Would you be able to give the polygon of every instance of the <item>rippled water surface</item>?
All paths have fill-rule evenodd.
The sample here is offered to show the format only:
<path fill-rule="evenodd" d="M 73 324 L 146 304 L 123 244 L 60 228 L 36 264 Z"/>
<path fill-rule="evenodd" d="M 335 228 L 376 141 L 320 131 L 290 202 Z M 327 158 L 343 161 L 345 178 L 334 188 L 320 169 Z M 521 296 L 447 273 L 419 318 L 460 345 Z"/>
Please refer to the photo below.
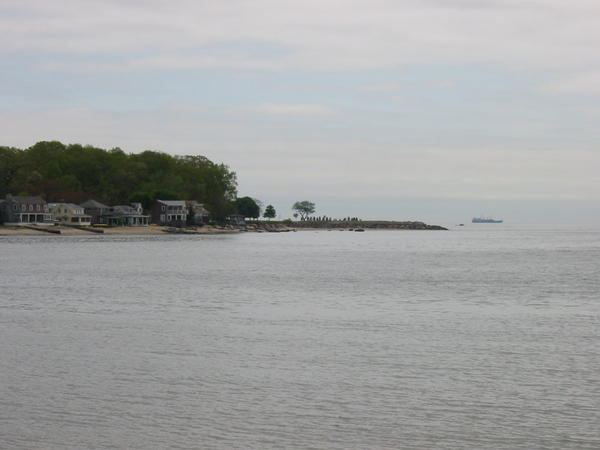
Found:
<path fill-rule="evenodd" d="M 445 232 L 423 231 L 311 232 L 209 236 L 84 236 L 0 237 L 0 447 L 13 449 L 172 448 L 484 449 L 600 449 L 600 234 L 599 230 L 511 228 L 505 225 L 479 225 Z"/>

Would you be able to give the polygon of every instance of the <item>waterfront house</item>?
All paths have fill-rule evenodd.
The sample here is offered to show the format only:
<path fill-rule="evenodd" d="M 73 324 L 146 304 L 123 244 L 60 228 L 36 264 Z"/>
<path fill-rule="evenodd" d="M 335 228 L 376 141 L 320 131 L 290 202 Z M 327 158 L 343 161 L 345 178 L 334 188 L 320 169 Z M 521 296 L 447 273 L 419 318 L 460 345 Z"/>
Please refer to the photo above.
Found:
<path fill-rule="evenodd" d="M 227 217 L 227 222 L 232 225 L 239 226 L 244 226 L 246 225 L 245 218 L 243 215 L 237 214 L 233 214 Z"/>
<path fill-rule="evenodd" d="M 90 199 L 80 204 L 84 209 L 84 213 L 91 216 L 91 224 L 103 224 L 103 216 L 109 213 L 110 207 L 95 200 Z"/>
<path fill-rule="evenodd" d="M 188 218 L 187 222 L 196 225 L 202 225 L 208 223 L 210 217 L 210 213 L 204 206 L 204 205 L 194 200 L 189 200 L 185 202 L 187 207 Z"/>
<path fill-rule="evenodd" d="M 92 199 L 81 204 L 85 209 L 85 213 L 92 216 L 92 224 L 106 225 L 111 226 L 148 226 L 150 217 L 144 214 L 141 203 L 136 202 L 129 205 L 123 205 L 109 206 Z"/>
<path fill-rule="evenodd" d="M 49 203 L 48 206 L 50 212 L 55 220 L 62 224 L 87 226 L 91 225 L 92 216 L 85 214 L 84 209 L 82 206 L 71 203 Z"/>
<path fill-rule="evenodd" d="M 186 225 L 187 219 L 187 209 L 186 202 L 182 200 L 156 200 L 152 207 L 151 212 L 152 222 L 159 225 L 182 226 Z"/>
<path fill-rule="evenodd" d="M 107 213 L 102 216 L 102 223 L 111 226 L 147 226 L 149 223 L 150 215 L 143 215 L 143 209 L 141 203 L 134 202 L 129 205 L 118 205 L 111 207 Z"/>
<path fill-rule="evenodd" d="M 20 225 L 31 224 L 46 225 L 53 224 L 52 216 L 49 210 L 48 204 L 40 197 L 13 196 L 9 194 L 0 205 L 0 221 L 7 225 Z"/>

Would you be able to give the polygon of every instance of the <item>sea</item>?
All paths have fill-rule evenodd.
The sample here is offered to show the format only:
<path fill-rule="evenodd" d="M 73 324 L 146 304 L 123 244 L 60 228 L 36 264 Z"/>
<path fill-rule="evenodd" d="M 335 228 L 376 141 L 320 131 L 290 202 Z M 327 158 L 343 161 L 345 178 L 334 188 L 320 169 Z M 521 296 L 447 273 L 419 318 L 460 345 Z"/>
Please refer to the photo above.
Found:
<path fill-rule="evenodd" d="M 312 231 L 178 236 L 0 236 L 0 449 L 596 449 L 600 449 L 600 229 L 591 227 L 513 226 L 506 224 L 472 224 L 443 231 Z"/>

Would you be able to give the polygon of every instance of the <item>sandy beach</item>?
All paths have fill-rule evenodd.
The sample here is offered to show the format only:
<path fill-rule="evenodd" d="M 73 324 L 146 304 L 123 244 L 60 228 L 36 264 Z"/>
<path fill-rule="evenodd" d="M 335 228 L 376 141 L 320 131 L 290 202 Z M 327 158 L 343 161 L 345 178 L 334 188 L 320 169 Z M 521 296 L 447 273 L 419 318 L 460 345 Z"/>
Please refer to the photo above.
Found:
<path fill-rule="evenodd" d="M 98 233 L 85 229 L 81 229 L 65 226 L 54 226 L 50 227 L 44 227 L 48 230 L 53 231 L 60 231 L 60 235 L 91 235 L 95 234 L 100 235 L 159 235 L 170 234 L 173 229 L 169 227 L 163 226 L 129 227 L 117 227 L 95 228 L 95 230 L 102 230 L 104 233 Z M 42 235 L 50 236 L 55 234 L 40 228 L 34 229 L 17 226 L 0 226 L 0 236 Z M 242 231 L 241 229 L 225 228 L 207 226 L 194 229 L 188 229 L 178 232 L 182 234 L 206 234 L 229 233 L 237 233 Z"/>

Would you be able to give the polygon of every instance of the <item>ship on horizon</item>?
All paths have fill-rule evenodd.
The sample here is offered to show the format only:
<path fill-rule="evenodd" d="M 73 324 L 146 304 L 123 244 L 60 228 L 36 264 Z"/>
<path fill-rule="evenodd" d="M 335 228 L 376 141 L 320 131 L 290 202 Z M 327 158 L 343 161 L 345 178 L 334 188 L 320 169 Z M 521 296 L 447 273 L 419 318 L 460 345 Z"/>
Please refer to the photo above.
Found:
<path fill-rule="evenodd" d="M 475 217 L 472 219 L 472 223 L 503 223 L 503 220 L 497 220 L 487 217 Z"/>

